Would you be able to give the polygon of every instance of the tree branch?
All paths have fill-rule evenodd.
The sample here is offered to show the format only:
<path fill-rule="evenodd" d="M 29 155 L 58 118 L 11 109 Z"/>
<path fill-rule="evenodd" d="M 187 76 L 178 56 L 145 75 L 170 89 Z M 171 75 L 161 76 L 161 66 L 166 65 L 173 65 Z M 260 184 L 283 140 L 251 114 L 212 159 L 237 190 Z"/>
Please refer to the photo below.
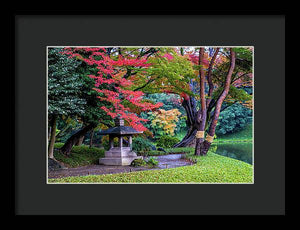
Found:
<path fill-rule="evenodd" d="M 213 92 L 214 85 L 213 84 L 211 74 L 212 76 L 212 68 L 218 53 L 220 48 L 217 48 L 215 51 L 215 52 L 210 62 L 208 72 L 207 79 L 209 86 L 208 98 L 206 102 L 207 108 L 210 103 Z"/>
<path fill-rule="evenodd" d="M 216 103 L 215 111 L 213 116 L 211 124 L 210 123 L 209 134 L 210 136 L 214 136 L 215 132 L 215 130 L 219 116 L 221 108 L 222 105 L 224 100 L 228 94 L 230 85 L 231 85 L 231 79 L 235 66 L 236 55 L 232 48 L 230 48 L 230 66 L 227 74 L 225 83 L 224 88 Z"/>
<path fill-rule="evenodd" d="M 133 90 L 133 91 L 137 91 L 146 87 L 147 85 L 156 80 L 157 79 L 150 79 L 149 81 L 142 86 L 139 87 Z"/>
<path fill-rule="evenodd" d="M 232 83 L 246 75 L 250 73 L 251 72 L 246 72 L 248 73 L 245 73 L 235 79 L 233 77 L 231 82 Z"/>

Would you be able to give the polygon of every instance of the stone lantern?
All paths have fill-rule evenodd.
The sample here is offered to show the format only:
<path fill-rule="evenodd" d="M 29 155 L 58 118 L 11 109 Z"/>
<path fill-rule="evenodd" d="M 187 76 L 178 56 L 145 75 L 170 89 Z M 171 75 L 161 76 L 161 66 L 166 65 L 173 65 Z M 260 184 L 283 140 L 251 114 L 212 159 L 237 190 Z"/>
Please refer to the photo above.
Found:
<path fill-rule="evenodd" d="M 136 156 L 138 155 L 133 151 L 132 150 L 132 136 L 133 134 L 144 133 L 142 132 L 137 131 L 131 127 L 127 126 L 124 126 L 124 120 L 120 119 L 121 118 L 116 118 L 115 121 L 115 127 L 105 130 L 104 130 L 98 134 L 103 135 L 109 135 L 109 150 L 105 152 L 105 157 L 99 159 L 99 164 L 108 165 L 130 165 L 133 160 L 137 159 L 141 159 L 144 157 L 140 156 Z M 113 139 L 117 137 L 119 139 L 117 148 L 116 146 L 115 148 L 114 143 Z M 128 137 L 128 143 L 126 147 L 124 144 L 123 139 L 124 137 Z"/>

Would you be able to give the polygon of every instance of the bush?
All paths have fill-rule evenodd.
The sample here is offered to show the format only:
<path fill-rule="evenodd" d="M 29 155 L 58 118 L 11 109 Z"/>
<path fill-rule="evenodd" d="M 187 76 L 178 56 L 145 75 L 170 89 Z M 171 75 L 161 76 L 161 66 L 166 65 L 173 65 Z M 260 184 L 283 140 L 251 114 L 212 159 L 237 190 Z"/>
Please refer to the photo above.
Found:
<path fill-rule="evenodd" d="M 223 135 L 236 132 L 242 130 L 248 124 L 252 121 L 252 110 L 246 108 L 240 104 L 234 104 L 222 112 L 221 111 L 220 116 L 216 129 L 216 134 L 219 135 Z"/>
<path fill-rule="evenodd" d="M 165 135 L 158 139 L 157 143 L 157 147 L 167 148 L 171 148 L 177 143 L 180 141 L 178 138 Z"/>
<path fill-rule="evenodd" d="M 106 136 L 102 138 L 102 145 L 106 151 L 108 151 L 110 147 L 109 144 L 109 140 L 108 136 Z M 118 146 L 120 144 L 118 143 L 119 139 L 118 138 L 114 138 L 113 143 L 114 141 L 114 146 Z"/>
<path fill-rule="evenodd" d="M 151 168 L 156 166 L 157 164 L 158 166 L 158 162 L 157 158 L 153 157 L 149 157 L 147 160 L 141 159 L 134 159 L 136 160 L 132 161 L 131 166 L 136 167 L 142 166 L 146 166 L 151 167 Z"/>
<path fill-rule="evenodd" d="M 55 159 L 68 165 L 68 167 L 75 167 L 93 164 L 98 164 L 98 159 L 104 157 L 104 149 L 102 149 L 94 147 L 89 148 L 91 147 L 84 145 L 80 145 L 82 146 L 73 146 L 71 152 L 72 153 L 68 156 L 65 155 L 56 150 L 54 151 L 54 155 Z M 60 148 L 63 144 L 64 143 L 56 143 L 54 148 Z"/>
<path fill-rule="evenodd" d="M 54 144 L 54 148 L 58 148 L 57 149 L 61 148 L 64 144 L 65 143 L 58 142 Z"/>
<path fill-rule="evenodd" d="M 136 167 L 141 166 L 145 166 L 147 164 L 145 160 L 141 159 L 136 159 L 132 161 L 131 166 Z"/>
<path fill-rule="evenodd" d="M 158 165 L 158 161 L 157 158 L 153 157 L 149 157 L 146 161 L 147 165 L 151 166 L 149 167 L 153 167 L 157 165 Z"/>
<path fill-rule="evenodd" d="M 135 137 L 137 138 L 133 138 L 133 142 L 132 145 L 133 151 L 139 152 L 150 151 L 152 148 L 152 142 L 149 140 L 145 138 L 139 137 Z"/>

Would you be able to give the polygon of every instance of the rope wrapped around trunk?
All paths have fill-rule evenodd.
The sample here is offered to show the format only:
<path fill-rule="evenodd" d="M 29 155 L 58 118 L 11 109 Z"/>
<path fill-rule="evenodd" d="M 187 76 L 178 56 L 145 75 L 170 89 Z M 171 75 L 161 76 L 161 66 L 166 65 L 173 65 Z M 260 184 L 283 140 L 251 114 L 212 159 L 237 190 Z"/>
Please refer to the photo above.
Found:
<path fill-rule="evenodd" d="M 214 138 L 213 136 L 207 135 L 206 137 L 206 141 L 212 143 Z"/>
<path fill-rule="evenodd" d="M 204 138 L 204 131 L 197 131 L 196 134 L 196 138 L 200 139 L 198 138 Z"/>

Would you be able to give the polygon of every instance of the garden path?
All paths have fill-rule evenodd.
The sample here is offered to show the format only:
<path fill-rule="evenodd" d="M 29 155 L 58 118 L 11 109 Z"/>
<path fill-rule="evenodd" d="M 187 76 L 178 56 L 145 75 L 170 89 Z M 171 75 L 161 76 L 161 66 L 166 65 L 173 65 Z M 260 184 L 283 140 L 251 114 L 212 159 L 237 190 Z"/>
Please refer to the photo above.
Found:
<path fill-rule="evenodd" d="M 158 163 L 157 167 L 153 168 L 138 166 L 140 167 L 126 166 L 118 166 L 96 165 L 92 165 L 84 166 L 73 168 L 54 170 L 48 171 L 48 178 L 57 178 L 73 176 L 97 175 L 103 174 L 124 173 L 129 172 L 149 170 L 153 170 L 178 167 L 189 165 L 193 164 L 186 159 L 181 158 L 182 154 L 170 154 L 168 155 L 157 156 Z"/>

